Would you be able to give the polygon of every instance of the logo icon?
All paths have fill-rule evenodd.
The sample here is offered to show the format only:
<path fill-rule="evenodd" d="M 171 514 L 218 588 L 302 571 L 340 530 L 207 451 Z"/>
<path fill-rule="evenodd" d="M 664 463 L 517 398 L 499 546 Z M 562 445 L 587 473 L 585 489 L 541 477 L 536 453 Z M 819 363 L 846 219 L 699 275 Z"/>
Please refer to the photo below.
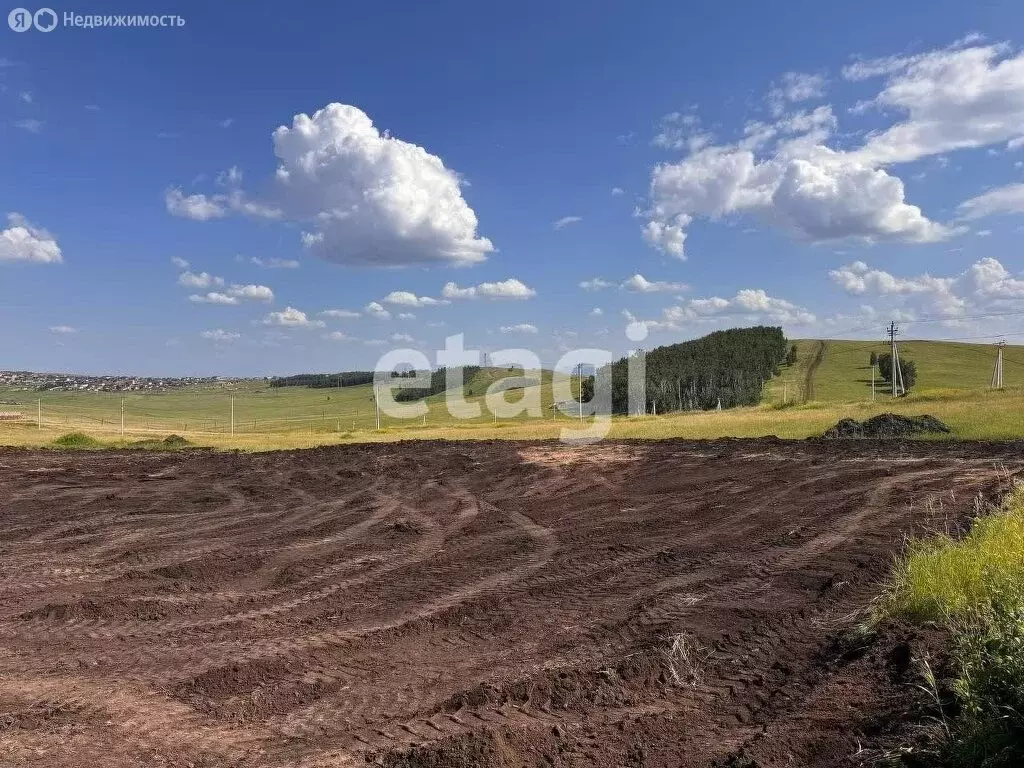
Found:
<path fill-rule="evenodd" d="M 51 32 L 57 25 L 57 17 L 55 12 L 49 8 L 41 8 L 34 13 L 33 21 L 36 28 L 41 32 Z"/>
<path fill-rule="evenodd" d="M 24 8 L 16 8 L 9 13 L 8 20 L 9 27 L 14 31 L 19 32 L 24 32 L 29 30 L 32 26 L 33 20 L 33 16 L 32 12 Z"/>

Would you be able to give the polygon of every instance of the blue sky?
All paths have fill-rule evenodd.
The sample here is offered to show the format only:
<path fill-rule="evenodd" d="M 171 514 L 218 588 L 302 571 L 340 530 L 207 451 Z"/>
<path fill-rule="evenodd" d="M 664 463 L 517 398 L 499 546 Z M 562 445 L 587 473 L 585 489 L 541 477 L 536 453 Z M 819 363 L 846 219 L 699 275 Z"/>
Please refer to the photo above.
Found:
<path fill-rule="evenodd" d="M 1020 246 L 1024 206 L 1024 6 L 1014 3 L 711 4 L 647 3 L 309 5 L 306 11 L 270 4 L 182 3 L 157 11 L 184 17 L 184 27 L 0 31 L 0 363 L 0 368 L 155 374 L 265 374 L 367 368 L 390 346 L 438 349 L 446 335 L 465 332 L 469 348 L 530 347 L 549 364 L 571 346 L 628 350 L 627 326 L 653 347 L 736 325 L 779 324 L 792 336 L 876 338 L 892 317 L 914 338 L 968 338 L 1024 332 L 1024 282 Z M 104 15 L 130 13 L 127 5 L 97 3 L 54 11 Z"/>

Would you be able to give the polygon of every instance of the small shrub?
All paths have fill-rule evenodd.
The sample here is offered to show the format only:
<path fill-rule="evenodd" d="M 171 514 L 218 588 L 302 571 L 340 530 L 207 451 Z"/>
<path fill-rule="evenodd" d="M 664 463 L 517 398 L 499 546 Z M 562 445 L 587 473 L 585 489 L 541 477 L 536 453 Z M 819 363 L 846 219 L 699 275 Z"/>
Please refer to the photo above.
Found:
<path fill-rule="evenodd" d="M 958 768 L 1007 768 L 1024 765 L 1024 489 L 1017 487 L 996 513 L 977 519 L 968 535 L 959 540 L 945 535 L 926 541 L 912 543 L 906 556 L 897 564 L 891 584 L 881 603 L 881 617 L 894 616 L 920 623 L 928 622 L 942 625 L 952 634 L 952 657 L 957 675 L 953 685 L 960 707 L 960 715 L 952 726 L 943 749 L 944 764 Z"/>
<path fill-rule="evenodd" d="M 1010 603 L 994 602 L 985 621 L 960 628 L 955 634 L 954 654 L 959 670 L 954 689 L 961 704 L 961 714 L 956 737 L 948 747 L 948 762 L 954 766 L 990 768 L 1009 768 L 1024 765 L 1024 608 L 1015 598 Z"/>
<path fill-rule="evenodd" d="M 81 432 L 73 432 L 62 435 L 53 441 L 53 446 L 70 449 L 92 449 L 102 447 L 101 443 L 95 439 Z"/>

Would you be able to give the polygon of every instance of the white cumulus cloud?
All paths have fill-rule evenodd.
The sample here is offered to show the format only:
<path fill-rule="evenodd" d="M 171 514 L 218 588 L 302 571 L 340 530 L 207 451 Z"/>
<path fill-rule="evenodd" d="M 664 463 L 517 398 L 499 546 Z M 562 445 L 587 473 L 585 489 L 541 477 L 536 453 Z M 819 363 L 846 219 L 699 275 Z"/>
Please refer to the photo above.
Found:
<path fill-rule="evenodd" d="M 379 319 L 386 320 L 391 318 L 391 313 L 381 304 L 375 301 L 371 301 L 365 306 L 364 310 L 367 315 Z"/>
<path fill-rule="evenodd" d="M 451 302 L 446 301 L 424 296 L 417 296 L 415 293 L 407 291 L 392 291 L 380 301 L 383 303 L 400 306 L 413 307 L 426 307 L 443 305 Z"/>
<path fill-rule="evenodd" d="M 465 265 L 481 262 L 494 248 L 490 240 L 477 235 L 477 217 L 463 197 L 459 175 L 445 166 L 441 159 L 419 146 L 379 131 L 365 113 L 353 106 L 333 103 L 310 115 L 296 114 L 291 126 L 280 126 L 272 137 L 279 164 L 276 176 L 281 204 L 289 218 L 312 222 L 312 229 L 302 234 L 305 246 L 328 261 L 380 266 L 431 264 Z"/>
<path fill-rule="evenodd" d="M 307 317 L 306 313 L 288 305 L 284 310 L 275 312 L 268 313 L 262 321 L 264 325 L 292 328 L 319 328 L 324 327 L 325 322 L 317 320 L 312 320 Z"/>
<path fill-rule="evenodd" d="M 232 285 L 228 291 L 229 295 L 240 299 L 262 301 L 272 301 L 274 297 L 273 291 L 268 287 L 263 285 L 248 284 L 246 285 Z"/>
<path fill-rule="evenodd" d="M 886 240 L 916 243 L 938 242 L 963 232 L 965 228 L 932 220 L 906 198 L 904 184 L 891 167 L 954 151 L 1003 144 L 1014 146 L 1024 139 L 1024 55 L 1004 44 L 982 45 L 977 38 L 967 38 L 952 46 L 916 55 L 854 62 L 843 73 L 848 80 L 884 79 L 879 91 L 854 109 L 859 114 L 877 107 L 889 125 L 866 135 L 859 146 L 841 149 L 831 146 L 838 123 L 829 107 L 786 114 L 787 105 L 821 95 L 823 82 L 806 76 L 785 76 L 768 95 L 775 107 L 775 123 L 748 123 L 744 138 L 734 143 L 689 147 L 689 152 L 681 161 L 657 165 L 652 172 L 645 239 L 665 252 L 681 257 L 687 228 L 695 218 L 715 220 L 736 215 L 750 215 L 803 241 L 822 242 L 849 239 L 871 242 Z M 965 219 L 985 215 L 984 211 L 1007 211 L 1016 204 L 1013 189 L 968 202 L 960 211 Z"/>
<path fill-rule="evenodd" d="M 478 285 L 461 288 L 454 282 L 447 282 L 442 291 L 442 296 L 447 299 L 473 299 L 477 298 L 496 299 L 513 299 L 524 300 L 536 296 L 536 291 L 516 278 L 510 278 L 503 281 L 493 282 L 485 282 Z"/>
<path fill-rule="evenodd" d="M 1017 309 L 1024 298 L 1024 280 L 1011 274 L 1001 262 L 994 258 L 986 257 L 976 261 L 962 272 L 951 276 L 934 276 L 928 273 L 906 277 L 900 277 L 858 261 L 830 272 L 831 279 L 852 295 L 871 295 L 915 300 L 924 309 L 952 321 L 979 312 L 1000 311 L 1010 308 Z"/>
<path fill-rule="evenodd" d="M 195 294 L 188 296 L 190 302 L 197 303 L 228 305 L 236 305 L 240 303 L 239 298 L 222 292 L 209 292 L 205 294 Z"/>
<path fill-rule="evenodd" d="M 194 194 L 186 196 L 180 188 L 169 188 L 165 194 L 165 205 L 168 212 L 173 215 L 200 221 L 206 221 L 212 219 L 221 218 L 227 215 L 227 211 L 224 206 L 203 194 Z"/>
<path fill-rule="evenodd" d="M 8 227 L 0 232 L 0 262 L 55 263 L 62 263 L 63 254 L 54 237 L 49 232 L 30 223 L 19 213 L 8 213 Z"/>
<path fill-rule="evenodd" d="M 640 320 L 627 310 L 623 313 L 630 325 L 641 325 L 650 330 L 668 330 L 679 331 L 698 324 L 749 322 L 770 322 L 786 325 L 805 326 L 816 322 L 816 316 L 807 309 L 786 300 L 770 296 L 762 289 L 742 289 L 730 298 L 716 296 L 691 299 L 663 310 L 661 318 L 653 320 Z"/>
<path fill-rule="evenodd" d="M 642 293 L 675 292 L 688 290 L 689 286 L 681 282 L 657 281 L 649 281 L 642 275 L 638 273 L 625 281 L 620 286 L 622 289 Z"/>

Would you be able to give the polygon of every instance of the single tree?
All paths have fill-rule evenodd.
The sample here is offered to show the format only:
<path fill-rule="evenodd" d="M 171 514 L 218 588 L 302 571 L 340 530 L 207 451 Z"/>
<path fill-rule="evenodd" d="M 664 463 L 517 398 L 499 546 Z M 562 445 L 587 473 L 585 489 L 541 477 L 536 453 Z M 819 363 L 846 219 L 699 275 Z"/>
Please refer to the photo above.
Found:
<path fill-rule="evenodd" d="M 917 372 L 916 365 L 913 360 L 900 358 L 900 367 L 904 389 L 908 391 L 916 384 L 917 378 Z M 879 355 L 877 360 L 880 373 L 883 379 L 891 383 L 893 374 L 892 356 L 889 352 Z"/>
<path fill-rule="evenodd" d="M 790 347 L 786 357 L 786 362 L 788 365 L 792 365 L 796 363 L 798 358 L 796 345 L 795 344 Z"/>
<path fill-rule="evenodd" d="M 878 364 L 878 355 L 876 351 L 872 351 L 870 355 L 870 365 L 873 367 Z"/>

